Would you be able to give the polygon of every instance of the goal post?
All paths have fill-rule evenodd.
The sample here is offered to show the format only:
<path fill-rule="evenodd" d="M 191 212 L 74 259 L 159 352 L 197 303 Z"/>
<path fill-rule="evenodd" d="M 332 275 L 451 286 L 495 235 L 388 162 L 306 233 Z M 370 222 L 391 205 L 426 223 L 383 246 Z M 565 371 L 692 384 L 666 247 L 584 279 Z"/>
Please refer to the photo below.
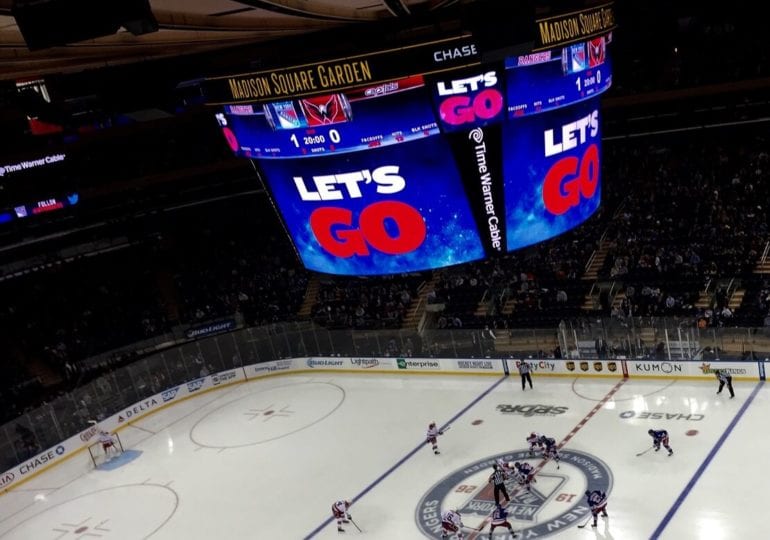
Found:
<path fill-rule="evenodd" d="M 97 441 L 89 445 L 88 449 L 94 467 L 97 468 L 108 460 L 113 458 L 122 454 L 124 450 L 120 436 L 116 433 L 112 433 L 111 435 L 113 442 L 112 447 L 105 449 L 104 445 L 101 441 Z"/>

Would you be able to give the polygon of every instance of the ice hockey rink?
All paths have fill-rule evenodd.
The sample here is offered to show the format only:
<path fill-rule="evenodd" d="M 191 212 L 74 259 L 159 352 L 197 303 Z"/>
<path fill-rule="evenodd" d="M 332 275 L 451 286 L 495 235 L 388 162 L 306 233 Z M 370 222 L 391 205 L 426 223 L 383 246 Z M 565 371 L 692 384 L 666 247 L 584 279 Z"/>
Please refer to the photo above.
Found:
<path fill-rule="evenodd" d="M 563 442 L 561 464 L 543 463 L 532 493 L 515 492 L 508 507 L 519 538 L 630 540 L 651 538 L 720 540 L 765 538 L 763 494 L 768 484 L 760 468 L 767 449 L 766 421 L 770 407 L 764 383 L 736 382 L 736 398 L 716 394 L 717 384 L 697 381 L 544 378 L 534 377 L 534 389 L 522 391 L 519 377 L 324 374 L 274 376 L 218 389 L 187 400 L 136 421 L 119 431 L 127 453 L 96 470 L 86 455 L 67 460 L 0 496 L 0 536 L 3 540 L 106 539 L 267 539 L 340 538 L 329 512 L 334 500 L 351 498 L 353 523 L 345 525 L 345 537 L 379 539 L 439 538 L 438 511 L 455 506 L 462 513 L 467 538 L 488 538 L 488 525 L 482 536 L 472 529 L 486 524 L 491 504 L 486 482 L 494 457 L 542 463 L 526 457 L 525 435 L 536 430 Z M 591 528 L 583 494 L 588 487 L 607 489 L 609 516 Z M 669 430 L 674 455 L 646 450 L 651 447 L 648 428 Z M 440 455 L 433 455 L 423 436 L 430 420 L 451 428 L 439 439 Z M 494 539 L 510 538 L 506 530 L 497 528 Z"/>

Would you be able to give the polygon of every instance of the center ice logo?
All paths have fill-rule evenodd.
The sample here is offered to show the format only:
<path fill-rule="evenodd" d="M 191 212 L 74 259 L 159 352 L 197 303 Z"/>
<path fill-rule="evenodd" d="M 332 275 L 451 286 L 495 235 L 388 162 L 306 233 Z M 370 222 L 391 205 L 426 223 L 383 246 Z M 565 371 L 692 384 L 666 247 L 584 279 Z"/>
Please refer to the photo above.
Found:
<path fill-rule="evenodd" d="M 561 468 L 556 470 L 552 463 L 547 463 L 537 475 L 528 492 L 510 480 L 505 483 L 512 500 L 507 507 L 514 529 L 521 533 L 520 538 L 543 538 L 557 534 L 585 520 L 590 514 L 590 509 L 585 503 L 584 491 L 596 489 L 610 493 L 613 485 L 613 477 L 610 469 L 602 460 L 584 452 L 561 449 Z M 441 538 L 441 512 L 452 507 L 458 508 L 466 527 L 473 528 L 483 526 L 488 531 L 488 520 L 495 506 L 493 491 L 487 480 L 497 459 L 501 458 L 505 461 L 525 461 L 535 466 L 541 461 L 529 456 L 528 450 L 517 450 L 494 455 L 469 464 L 453 472 L 436 483 L 420 500 L 415 513 L 415 520 L 420 531 L 429 538 Z M 494 534 L 494 538 L 507 537 L 507 531 Z"/>

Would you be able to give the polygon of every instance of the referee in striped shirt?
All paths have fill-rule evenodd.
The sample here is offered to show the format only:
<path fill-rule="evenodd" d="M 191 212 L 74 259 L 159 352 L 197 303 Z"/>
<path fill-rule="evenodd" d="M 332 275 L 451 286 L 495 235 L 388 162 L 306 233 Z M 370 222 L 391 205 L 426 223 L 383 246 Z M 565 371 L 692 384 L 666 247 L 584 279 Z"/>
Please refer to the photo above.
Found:
<path fill-rule="evenodd" d="M 530 365 L 526 360 L 522 360 L 519 364 L 519 371 L 521 376 L 522 386 L 522 390 L 525 390 L 525 386 L 526 382 L 528 382 L 531 390 L 532 388 L 532 381 L 530 373 L 531 369 Z"/>
<path fill-rule="evenodd" d="M 495 463 L 493 466 L 493 472 L 490 476 L 488 482 L 493 484 L 494 490 L 494 496 L 496 505 L 500 505 L 500 492 L 504 495 L 506 501 L 506 505 L 510 502 L 510 498 L 507 492 L 505 485 L 506 473 Z"/>

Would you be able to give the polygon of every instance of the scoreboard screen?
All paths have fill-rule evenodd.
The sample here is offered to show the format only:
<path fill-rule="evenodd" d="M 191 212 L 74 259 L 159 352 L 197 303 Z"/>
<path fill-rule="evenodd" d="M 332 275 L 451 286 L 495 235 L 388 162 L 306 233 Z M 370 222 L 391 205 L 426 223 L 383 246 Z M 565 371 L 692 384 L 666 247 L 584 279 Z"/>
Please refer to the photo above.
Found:
<path fill-rule="evenodd" d="M 471 62 L 454 68 L 398 77 L 328 92 L 225 105 L 215 116 L 229 145 L 237 155 L 253 160 L 306 268 L 330 274 L 361 275 L 389 274 L 425 270 L 483 259 L 547 240 L 584 222 L 599 208 L 601 147 L 599 96 L 611 86 L 612 76 L 609 48 L 612 32 L 552 49 L 490 62 Z"/>

